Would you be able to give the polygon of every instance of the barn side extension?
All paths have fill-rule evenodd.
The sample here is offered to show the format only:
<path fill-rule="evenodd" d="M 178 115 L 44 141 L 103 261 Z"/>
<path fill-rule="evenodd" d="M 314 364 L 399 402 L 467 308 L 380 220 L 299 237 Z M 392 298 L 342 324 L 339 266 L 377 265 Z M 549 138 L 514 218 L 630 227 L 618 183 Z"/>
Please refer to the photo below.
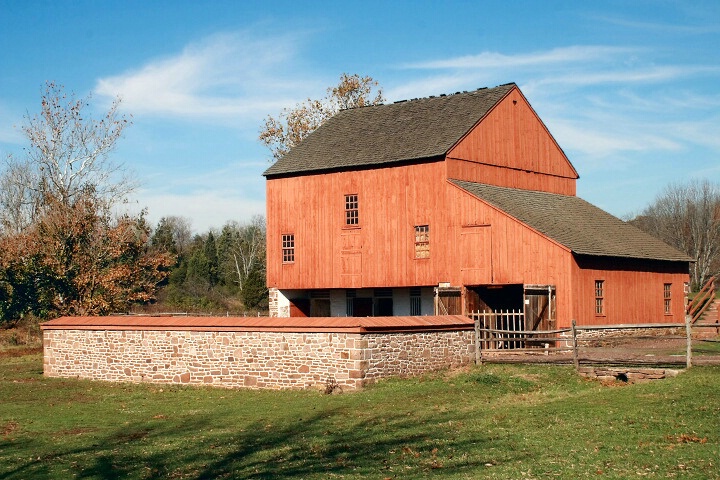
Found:
<path fill-rule="evenodd" d="M 353 390 L 377 379 L 392 376 L 411 376 L 472 363 L 475 356 L 473 320 L 463 316 L 304 318 L 153 317 L 116 316 L 112 317 L 64 317 L 43 323 L 44 375 L 51 377 L 65 377 L 111 381 L 206 385 L 258 389 L 316 388 L 340 387 L 344 390 Z"/>

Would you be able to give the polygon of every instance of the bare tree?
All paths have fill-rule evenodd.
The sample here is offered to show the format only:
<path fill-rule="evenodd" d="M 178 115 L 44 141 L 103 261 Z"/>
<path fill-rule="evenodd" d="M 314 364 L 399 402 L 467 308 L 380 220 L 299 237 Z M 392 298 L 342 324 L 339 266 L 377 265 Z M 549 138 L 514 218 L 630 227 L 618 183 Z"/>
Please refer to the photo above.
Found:
<path fill-rule="evenodd" d="M 655 202 L 644 210 L 641 215 L 630 221 L 634 225 L 683 251 L 695 260 L 691 268 L 691 280 L 694 289 L 700 288 L 715 272 L 720 262 L 720 186 L 706 181 L 696 181 L 685 184 L 674 184 L 669 186 L 656 198 Z"/>
<path fill-rule="evenodd" d="M 356 74 L 350 75 L 343 73 L 337 86 L 328 88 L 326 97 L 318 100 L 308 99 L 304 102 L 291 109 L 284 109 L 277 117 L 267 116 L 258 138 L 269 148 L 272 154 L 272 160 L 278 160 L 286 154 L 296 145 L 331 117 L 341 110 L 379 104 L 385 101 L 382 92 L 378 86 L 378 82 L 368 76 L 362 77 Z"/>
<path fill-rule="evenodd" d="M 221 245 L 221 254 L 224 267 L 224 274 L 226 278 L 232 278 L 232 282 L 238 286 L 238 290 L 242 291 L 249 277 L 254 273 L 265 274 L 266 231 L 265 218 L 261 215 L 255 215 L 248 224 L 240 224 L 236 222 L 230 222 L 223 228 L 219 241 Z"/>
<path fill-rule="evenodd" d="M 96 120 L 88 110 L 90 97 L 78 99 L 72 94 L 66 94 L 62 86 L 49 82 L 41 96 L 41 107 L 39 115 L 26 115 L 22 130 L 29 142 L 23 159 L 7 158 L 7 166 L 1 179 L 0 206 L 2 210 L 2 223 L 6 229 L 21 230 L 36 218 L 50 197 L 65 205 L 71 205 L 75 198 L 85 193 L 89 187 L 106 208 L 118 203 L 134 190 L 136 185 L 122 170 L 122 165 L 113 162 L 109 156 L 130 121 L 117 111 L 121 100 L 116 99 L 102 118 Z"/>

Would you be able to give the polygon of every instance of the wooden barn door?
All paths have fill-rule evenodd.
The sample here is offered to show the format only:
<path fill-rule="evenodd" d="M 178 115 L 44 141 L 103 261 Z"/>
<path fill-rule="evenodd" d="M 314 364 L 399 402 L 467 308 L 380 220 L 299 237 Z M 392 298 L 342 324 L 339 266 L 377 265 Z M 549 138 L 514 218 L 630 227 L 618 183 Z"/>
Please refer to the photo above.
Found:
<path fill-rule="evenodd" d="M 525 299 L 525 321 L 527 330 L 549 330 L 554 329 L 556 324 L 555 305 L 555 287 L 549 285 L 545 286 L 535 285 L 525 287 L 524 295 Z"/>
<path fill-rule="evenodd" d="M 462 300 L 460 288 L 436 288 L 435 307 L 435 315 L 462 315 Z"/>

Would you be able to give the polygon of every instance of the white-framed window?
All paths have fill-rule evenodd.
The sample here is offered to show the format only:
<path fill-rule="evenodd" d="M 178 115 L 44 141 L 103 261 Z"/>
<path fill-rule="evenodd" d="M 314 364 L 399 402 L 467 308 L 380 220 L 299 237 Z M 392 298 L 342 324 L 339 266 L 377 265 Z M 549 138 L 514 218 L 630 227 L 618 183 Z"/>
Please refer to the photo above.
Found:
<path fill-rule="evenodd" d="M 294 234 L 282 234 L 282 259 L 283 263 L 294 263 L 295 259 L 295 243 Z"/>
<path fill-rule="evenodd" d="M 348 226 L 355 226 L 359 225 L 359 205 L 358 194 L 345 194 L 345 224 Z"/>

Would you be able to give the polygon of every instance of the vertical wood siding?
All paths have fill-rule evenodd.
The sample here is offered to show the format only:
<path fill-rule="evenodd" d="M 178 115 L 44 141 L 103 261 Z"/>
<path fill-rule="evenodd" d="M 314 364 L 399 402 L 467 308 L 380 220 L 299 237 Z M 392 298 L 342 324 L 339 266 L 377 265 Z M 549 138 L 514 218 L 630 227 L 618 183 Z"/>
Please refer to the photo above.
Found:
<path fill-rule="evenodd" d="M 267 219 L 268 227 L 267 270 L 268 286 L 286 289 L 325 288 L 347 288 L 426 285 L 437 284 L 438 272 L 448 271 L 443 262 L 443 244 L 447 242 L 447 227 L 451 215 L 445 206 L 447 183 L 444 178 L 444 165 L 440 162 L 425 164 L 267 180 Z M 414 225 L 430 225 L 430 258 L 416 260 L 414 250 Z M 359 194 L 359 225 L 350 227 L 344 224 L 344 194 Z M 295 237 L 295 263 L 282 265 L 280 236 L 284 233 L 293 233 Z"/>
<path fill-rule="evenodd" d="M 565 155 L 547 129 L 518 89 L 515 89 L 504 99 L 465 137 L 447 154 L 448 178 L 453 178 L 515 188 L 521 188 L 570 195 L 575 195 L 575 180 L 579 177 Z"/>
<path fill-rule="evenodd" d="M 579 258 L 573 268 L 574 318 L 581 324 L 629 324 L 645 322 L 667 323 L 684 322 L 685 295 L 684 283 L 689 281 L 686 264 L 679 262 L 663 262 L 622 259 L 591 259 Z M 595 280 L 604 280 L 604 315 L 595 315 Z M 665 314 L 663 291 L 666 283 L 672 284 L 671 291 L 671 314 Z"/>

